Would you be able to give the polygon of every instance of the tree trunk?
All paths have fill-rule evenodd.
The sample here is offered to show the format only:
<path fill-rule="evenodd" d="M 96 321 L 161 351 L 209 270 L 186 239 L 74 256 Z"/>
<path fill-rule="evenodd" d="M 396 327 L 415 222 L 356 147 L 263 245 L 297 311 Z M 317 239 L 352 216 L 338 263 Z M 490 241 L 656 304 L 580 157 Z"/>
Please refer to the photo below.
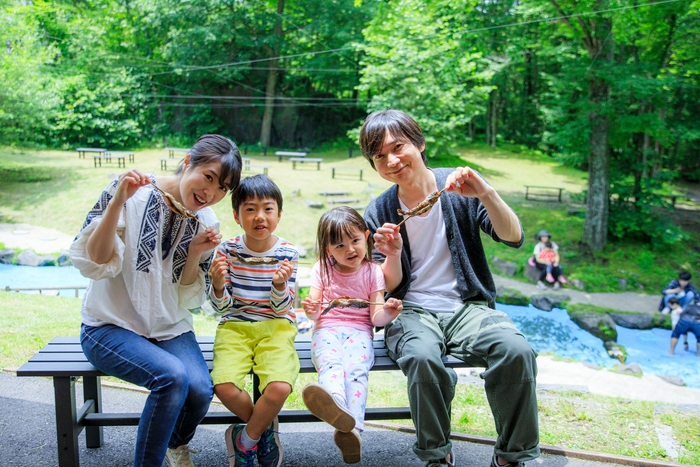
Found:
<path fill-rule="evenodd" d="M 265 106 L 261 130 L 260 143 L 264 148 L 269 147 L 271 138 L 271 130 L 274 111 L 274 105 L 279 64 L 279 58 L 280 49 L 279 44 L 281 44 L 283 34 L 282 27 L 282 15 L 284 11 L 284 0 L 278 0 L 277 5 L 277 11 L 278 15 L 275 28 L 275 34 L 278 40 L 278 44 L 271 52 L 270 68 L 267 81 L 266 89 Z"/>
<path fill-rule="evenodd" d="M 594 250 L 602 250 L 607 242 L 609 207 L 610 175 L 609 128 L 609 120 L 603 109 L 609 98 L 609 85 L 606 79 L 606 68 L 613 60 L 612 18 L 600 18 L 593 29 L 595 35 L 589 43 L 588 52 L 592 59 L 601 62 L 599 67 L 592 67 L 592 74 L 589 80 L 589 101 L 592 109 L 589 113 L 590 133 L 589 175 L 586 217 L 584 224 L 582 241 Z"/>

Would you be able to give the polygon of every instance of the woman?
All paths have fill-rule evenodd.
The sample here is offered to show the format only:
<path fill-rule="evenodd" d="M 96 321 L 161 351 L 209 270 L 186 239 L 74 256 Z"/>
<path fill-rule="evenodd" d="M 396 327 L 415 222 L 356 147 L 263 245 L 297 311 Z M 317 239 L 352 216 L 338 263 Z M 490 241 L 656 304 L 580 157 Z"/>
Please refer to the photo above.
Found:
<path fill-rule="evenodd" d="M 217 135 L 201 136 L 185 157 L 174 175 L 157 177 L 133 170 L 121 175 L 109 185 L 88 215 L 82 229 L 71 246 L 71 262 L 91 281 L 83 299 L 81 339 L 82 348 L 89 361 L 104 373 L 146 388 L 150 390 L 139 424 L 133 466 L 161 467 L 164 459 L 171 465 L 191 466 L 190 451 L 187 445 L 207 411 L 213 395 L 211 378 L 195 337 L 190 309 L 199 307 L 204 301 L 208 269 L 214 249 L 221 240 L 217 219 L 210 207 L 222 200 L 226 193 L 236 187 L 240 179 L 241 157 L 237 147 L 230 139 Z M 197 218 L 184 216 L 170 209 L 162 192 L 169 194 Z"/>

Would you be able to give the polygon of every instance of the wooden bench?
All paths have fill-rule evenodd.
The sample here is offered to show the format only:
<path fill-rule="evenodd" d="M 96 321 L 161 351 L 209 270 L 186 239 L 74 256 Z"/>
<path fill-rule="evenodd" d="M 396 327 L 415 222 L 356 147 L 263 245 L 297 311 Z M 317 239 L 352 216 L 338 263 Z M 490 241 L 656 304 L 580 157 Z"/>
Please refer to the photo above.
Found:
<path fill-rule="evenodd" d="M 529 196 L 535 196 L 535 199 L 542 199 L 540 198 L 550 199 L 557 198 L 558 202 L 562 202 L 562 195 L 564 188 L 545 186 L 532 186 L 526 185 L 525 188 L 526 188 L 525 199 L 529 199 Z"/>
<path fill-rule="evenodd" d="M 319 195 L 327 197 L 330 196 L 345 196 L 350 194 L 350 192 L 346 191 L 323 191 L 318 193 Z"/>
<path fill-rule="evenodd" d="M 336 171 L 336 170 L 340 171 L 344 170 L 351 171 L 359 171 L 359 180 L 362 181 L 363 179 L 363 174 L 364 168 L 355 167 L 337 166 L 332 166 L 332 179 L 335 179 Z"/>
<path fill-rule="evenodd" d="M 315 162 L 317 165 L 317 170 L 320 170 L 320 165 L 323 160 L 322 158 L 316 158 L 296 157 L 292 157 L 288 160 L 292 162 L 292 167 L 295 171 L 297 162 L 302 163 L 302 164 L 306 162 Z"/>
<path fill-rule="evenodd" d="M 106 149 L 102 148 L 75 148 L 79 155 L 79 158 L 85 158 L 85 154 L 89 152 L 94 152 L 100 154 L 100 155 L 106 152 Z"/>
<path fill-rule="evenodd" d="M 53 377 L 59 467 L 79 467 L 79 434 L 85 429 L 86 448 L 99 448 L 103 443 L 103 426 L 137 426 L 141 413 L 103 413 L 101 377 L 105 375 L 88 362 L 82 350 L 78 337 L 57 337 L 50 342 L 17 371 L 18 377 Z M 382 407 L 366 409 L 366 420 L 410 419 L 409 407 Z M 397 366 L 389 357 L 382 338 L 374 338 L 375 364 L 372 371 L 398 370 Z M 311 358 L 311 341 L 297 341 L 295 345 L 300 361 L 300 373 L 316 373 Z M 319 422 L 317 418 L 305 410 L 292 410 L 286 409 L 279 413 L 279 422 Z M 229 411 L 210 410 L 201 424 L 229 424 L 242 422 Z M 213 355 L 213 336 L 197 337 L 200 347 L 211 372 Z M 453 368 L 470 366 L 450 355 L 443 358 L 446 366 Z M 75 384 L 81 376 L 83 381 L 83 405 L 77 406 Z M 259 379 L 253 374 L 254 400 L 259 398 Z"/>
<path fill-rule="evenodd" d="M 268 172 L 269 166 L 265 165 L 261 165 L 251 164 L 248 161 L 247 166 L 244 162 L 244 169 L 245 171 L 249 171 L 253 168 L 255 168 L 262 169 L 264 174 L 268 176 Z"/>
<path fill-rule="evenodd" d="M 172 159 L 167 158 L 161 158 L 160 161 L 160 169 L 164 171 L 168 170 L 167 169 L 167 162 Z"/>
<path fill-rule="evenodd" d="M 118 167 L 125 167 L 125 159 L 128 158 L 129 163 L 133 163 L 135 159 L 135 153 L 127 151 L 108 151 L 104 153 L 104 158 L 108 161 L 106 162 L 111 162 L 111 158 L 114 157 L 117 159 Z"/>
<path fill-rule="evenodd" d="M 349 205 L 352 203 L 358 203 L 360 199 L 356 198 L 332 198 L 327 202 L 330 204 L 336 204 Z"/>
<path fill-rule="evenodd" d="M 187 153 L 191 150 L 188 148 L 177 148 L 167 147 L 163 149 L 168 150 L 168 154 L 169 158 L 174 158 L 174 153 L 177 152 L 183 152 Z"/>
<path fill-rule="evenodd" d="M 306 157 L 307 153 L 305 152 L 294 152 L 282 151 L 278 151 L 274 154 L 278 157 L 278 161 L 281 162 L 283 157 L 294 157 L 299 158 Z"/>
<path fill-rule="evenodd" d="M 242 160 L 243 166 L 243 170 L 248 170 L 250 166 L 252 159 L 252 158 L 243 157 Z"/>
<path fill-rule="evenodd" d="M 686 194 L 673 194 L 668 196 L 671 200 L 672 205 L 675 209 L 676 203 L 677 199 L 684 199 L 692 202 L 696 202 L 700 201 L 700 196 L 696 195 Z"/>

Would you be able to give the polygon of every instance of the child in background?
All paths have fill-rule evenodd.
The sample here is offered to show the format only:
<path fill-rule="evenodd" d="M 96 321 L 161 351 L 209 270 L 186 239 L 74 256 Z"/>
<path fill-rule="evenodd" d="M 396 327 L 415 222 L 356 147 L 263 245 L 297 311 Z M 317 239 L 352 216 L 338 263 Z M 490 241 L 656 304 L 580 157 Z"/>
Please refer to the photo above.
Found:
<path fill-rule="evenodd" d="M 691 274 L 685 270 L 678 273 L 678 279 L 672 280 L 662 291 L 662 299 L 659 305 L 659 311 L 665 314 L 669 313 L 670 309 L 667 302 L 672 298 L 676 298 L 682 308 L 686 308 L 690 304 L 698 299 L 698 292 L 690 281 L 691 279 Z"/>
<path fill-rule="evenodd" d="M 550 241 L 546 241 L 539 252 L 536 257 L 536 262 L 544 266 L 545 264 L 546 278 L 549 283 L 554 282 L 554 288 L 557 289 L 560 287 L 561 273 L 561 268 L 559 264 L 560 261 L 558 252 L 553 247 L 553 243 Z M 538 288 L 545 288 L 545 286 L 541 279 L 537 283 Z"/>
<path fill-rule="evenodd" d="M 310 293 L 303 303 L 306 315 L 315 322 L 312 338 L 312 359 L 319 374 L 319 384 L 312 383 L 303 388 L 303 399 L 311 413 L 336 428 L 334 440 L 347 464 L 361 461 L 361 442 L 368 386 L 368 373 L 374 363 L 373 326 L 384 326 L 393 320 L 402 310 L 402 301 L 393 298 L 384 303 L 385 283 L 382 268 L 371 261 L 372 241 L 362 216 L 350 207 L 339 207 L 325 213 L 319 223 L 317 237 L 319 260 L 313 267 Z M 332 299 L 348 297 L 369 301 L 368 308 L 335 307 L 322 314 Z"/>
<path fill-rule="evenodd" d="M 680 319 L 680 317 L 683 311 L 683 308 L 675 297 L 673 297 L 668 300 L 668 305 L 670 308 L 672 327 L 674 331 Z M 688 341 L 687 332 L 683 334 L 684 338 L 684 350 L 688 350 Z"/>
<path fill-rule="evenodd" d="M 212 284 L 209 298 L 216 312 L 223 314 L 217 330 L 213 349 L 214 355 L 212 376 L 215 394 L 228 409 L 247 423 L 232 426 L 227 429 L 225 437 L 229 455 L 230 467 L 253 467 L 256 456 L 261 467 L 278 467 L 282 461 L 282 449 L 279 441 L 277 416 L 292 390 L 300 368 L 294 342 L 297 332 L 293 307 L 294 289 L 298 252 L 293 244 L 273 235 L 282 214 L 282 195 L 276 184 L 264 174 L 243 179 L 232 195 L 233 215 L 246 234 L 221 243 L 210 271 Z M 244 388 L 245 378 L 251 369 L 260 379 L 260 391 L 262 395 L 254 405 Z M 238 258 L 261 257 L 275 258 L 278 262 L 243 264 Z"/>

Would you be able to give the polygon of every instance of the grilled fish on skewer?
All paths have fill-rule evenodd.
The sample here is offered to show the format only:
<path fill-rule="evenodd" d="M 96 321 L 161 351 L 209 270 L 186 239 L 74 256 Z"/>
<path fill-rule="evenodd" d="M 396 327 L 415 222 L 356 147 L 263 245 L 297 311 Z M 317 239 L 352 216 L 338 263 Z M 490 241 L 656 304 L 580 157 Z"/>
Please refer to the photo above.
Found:
<path fill-rule="evenodd" d="M 173 195 L 164 191 L 160 188 L 152 180 L 151 184 L 160 192 L 164 199 L 167 206 L 174 212 L 184 217 L 194 219 L 201 224 L 201 221 L 197 218 L 193 212 L 189 210 L 183 205 L 176 200 Z"/>
<path fill-rule="evenodd" d="M 397 213 L 402 216 L 405 218 L 396 226 L 398 227 L 408 220 L 410 218 L 415 216 L 420 215 L 428 211 L 435 205 L 442 194 L 446 189 L 445 187 L 441 190 L 433 193 L 428 196 L 425 200 L 420 203 L 415 207 L 406 211 L 401 209 L 397 209 Z"/>
<path fill-rule="evenodd" d="M 321 313 L 321 315 L 325 315 L 327 313 L 332 309 L 338 307 L 348 307 L 361 309 L 366 308 L 370 306 L 370 302 L 360 299 L 348 297 L 340 297 L 330 301 L 328 305 Z"/>

